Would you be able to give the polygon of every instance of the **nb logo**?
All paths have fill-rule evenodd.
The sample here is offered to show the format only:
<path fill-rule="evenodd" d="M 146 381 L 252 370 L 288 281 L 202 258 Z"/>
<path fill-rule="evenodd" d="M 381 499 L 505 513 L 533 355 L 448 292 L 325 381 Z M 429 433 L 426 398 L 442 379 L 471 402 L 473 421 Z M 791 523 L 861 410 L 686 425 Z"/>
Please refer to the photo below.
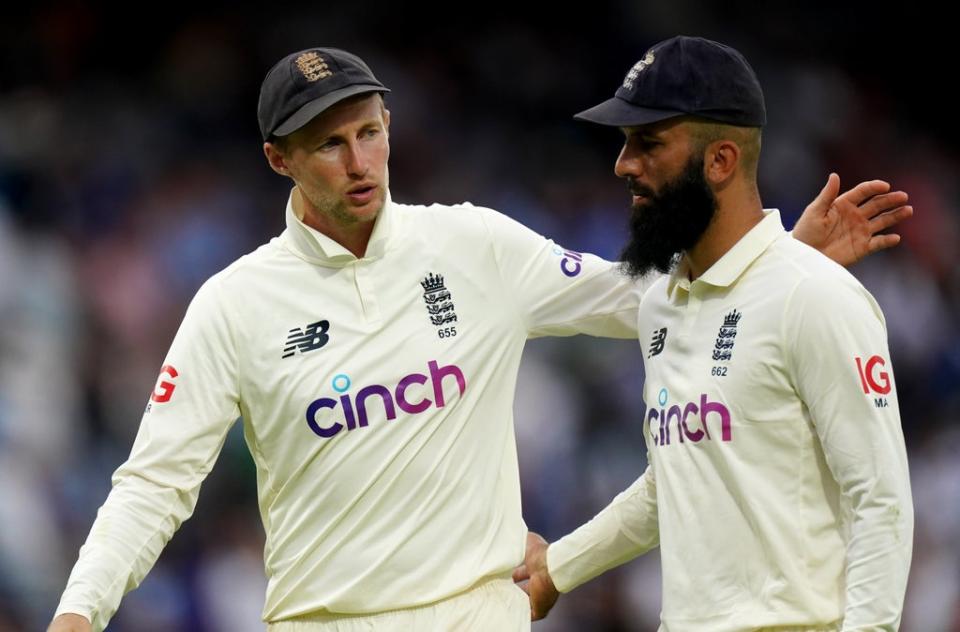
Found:
<path fill-rule="evenodd" d="M 662 328 L 655 331 L 652 336 L 652 340 L 648 354 L 648 358 L 658 355 L 664 350 L 666 337 L 667 337 L 667 328 Z"/>
<path fill-rule="evenodd" d="M 303 329 L 297 327 L 290 330 L 287 339 L 282 358 L 286 358 L 295 355 L 298 349 L 301 354 L 323 347 L 329 340 L 327 333 L 329 329 L 329 321 L 322 320 L 308 325 Z"/>

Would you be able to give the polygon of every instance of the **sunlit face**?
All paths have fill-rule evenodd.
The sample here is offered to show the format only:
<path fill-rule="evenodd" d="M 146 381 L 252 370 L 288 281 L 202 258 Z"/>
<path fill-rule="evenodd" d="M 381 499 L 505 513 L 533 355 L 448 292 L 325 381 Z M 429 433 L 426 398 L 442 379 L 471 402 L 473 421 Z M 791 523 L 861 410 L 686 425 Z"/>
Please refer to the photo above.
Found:
<path fill-rule="evenodd" d="M 265 151 L 274 169 L 292 177 L 308 204 L 308 210 L 319 215 L 319 220 L 346 227 L 375 220 L 384 205 L 388 186 L 389 129 L 389 112 L 384 108 L 380 94 L 368 94 L 348 99 L 333 106 L 284 139 L 284 152 L 274 145 L 266 144 Z"/>

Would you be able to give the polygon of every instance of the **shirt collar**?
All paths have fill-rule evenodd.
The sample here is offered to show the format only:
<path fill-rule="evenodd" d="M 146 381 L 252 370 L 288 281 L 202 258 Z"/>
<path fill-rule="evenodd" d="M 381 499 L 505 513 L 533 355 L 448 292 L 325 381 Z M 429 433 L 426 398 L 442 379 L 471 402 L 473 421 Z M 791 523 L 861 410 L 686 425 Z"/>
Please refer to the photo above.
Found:
<path fill-rule="evenodd" d="M 341 267 L 357 260 L 376 260 L 384 255 L 396 229 L 397 215 L 389 190 L 387 190 L 384 205 L 377 217 L 364 256 L 359 259 L 343 246 L 328 236 L 306 225 L 294 210 L 292 202 L 292 190 L 286 206 L 286 229 L 283 235 L 288 246 L 295 254 L 309 262 L 334 267 Z"/>
<path fill-rule="evenodd" d="M 668 294 L 672 296 L 677 288 L 689 292 L 693 283 L 704 283 L 718 287 L 727 287 L 734 283 L 741 275 L 766 249 L 772 242 L 785 233 L 778 209 L 764 210 L 765 217 L 749 231 L 731 248 L 707 270 L 693 282 L 689 278 L 689 268 L 686 256 L 671 274 L 668 284 Z"/>

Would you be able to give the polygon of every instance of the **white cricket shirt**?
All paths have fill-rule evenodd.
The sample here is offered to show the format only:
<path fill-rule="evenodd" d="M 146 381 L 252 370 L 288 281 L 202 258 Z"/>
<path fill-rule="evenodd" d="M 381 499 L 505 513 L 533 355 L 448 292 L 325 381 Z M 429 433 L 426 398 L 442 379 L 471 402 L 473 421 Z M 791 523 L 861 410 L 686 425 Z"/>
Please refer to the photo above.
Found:
<path fill-rule="evenodd" d="M 723 632 L 775 628 L 779 630 L 895 630 L 899 622 L 911 556 L 913 515 L 906 456 L 883 317 L 874 299 L 846 270 L 785 233 L 774 210 L 699 278 L 690 283 L 686 267 L 656 282 L 643 299 L 638 323 L 646 373 L 644 418 L 649 467 L 639 479 L 590 522 L 548 548 L 548 566 L 558 589 L 565 591 L 660 544 L 663 576 L 662 630 Z"/>
<path fill-rule="evenodd" d="M 286 231 L 210 279 L 197 293 L 172 344 L 128 461 L 115 472 L 112 491 L 100 510 L 57 610 L 87 615 L 100 631 L 116 610 L 123 594 L 139 584 L 179 524 L 193 512 L 202 480 L 212 468 L 230 426 L 242 414 L 246 441 L 257 467 L 259 505 L 266 533 L 265 566 L 268 583 L 263 619 L 273 621 L 311 613 L 372 613 L 434 602 L 467 589 L 486 577 L 508 574 L 524 555 L 526 528 L 522 520 L 512 406 L 521 351 L 529 336 L 586 334 L 635 339 L 640 290 L 604 259 L 565 250 L 500 213 L 468 204 L 416 206 L 393 203 L 388 197 L 363 258 L 359 259 L 331 239 L 301 223 L 288 201 Z"/>

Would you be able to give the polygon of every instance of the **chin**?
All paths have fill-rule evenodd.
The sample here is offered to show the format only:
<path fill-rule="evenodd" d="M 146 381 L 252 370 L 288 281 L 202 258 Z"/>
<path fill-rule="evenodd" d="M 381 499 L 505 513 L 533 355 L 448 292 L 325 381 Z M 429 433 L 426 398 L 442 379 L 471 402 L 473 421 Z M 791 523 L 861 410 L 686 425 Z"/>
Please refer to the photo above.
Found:
<path fill-rule="evenodd" d="M 375 220 L 382 210 L 385 204 L 385 195 L 380 195 L 371 200 L 365 205 L 358 207 L 354 207 L 353 214 L 357 221 L 362 222 Z"/>

